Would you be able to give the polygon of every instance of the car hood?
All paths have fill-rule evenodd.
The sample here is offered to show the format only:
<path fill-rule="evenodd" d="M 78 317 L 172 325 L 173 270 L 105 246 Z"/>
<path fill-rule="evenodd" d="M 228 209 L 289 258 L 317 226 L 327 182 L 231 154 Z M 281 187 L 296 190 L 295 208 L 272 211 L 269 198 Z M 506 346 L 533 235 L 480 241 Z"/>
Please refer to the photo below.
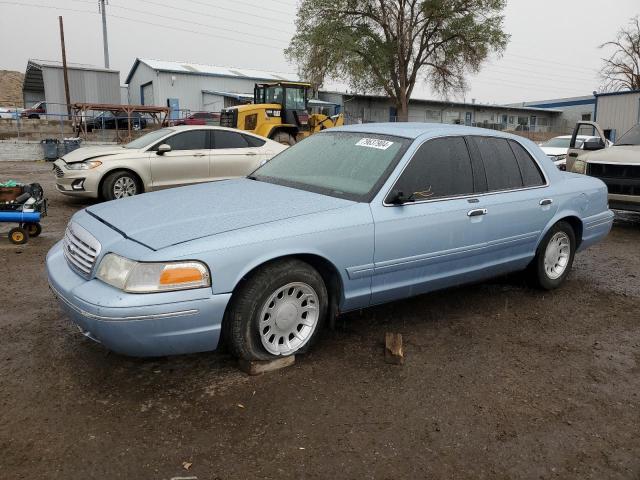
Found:
<path fill-rule="evenodd" d="M 579 159 L 584 161 L 596 163 L 614 163 L 627 164 L 631 163 L 640 165 L 640 145 L 618 146 L 614 146 L 600 150 L 580 154 Z"/>
<path fill-rule="evenodd" d="M 125 149 L 122 146 L 114 145 L 112 146 L 103 146 L 81 147 L 63 156 L 62 159 L 67 163 L 75 163 L 85 161 L 94 158 L 119 154 L 133 151 Z"/>
<path fill-rule="evenodd" d="M 542 151 L 547 155 L 555 156 L 560 155 L 566 154 L 568 149 L 564 148 L 556 147 L 541 147 Z"/>
<path fill-rule="evenodd" d="M 257 225 L 349 206 L 354 202 L 277 185 L 245 179 L 234 179 L 166 190 L 113 201 L 88 207 L 87 212 L 127 237 L 155 250 L 201 238 Z"/>

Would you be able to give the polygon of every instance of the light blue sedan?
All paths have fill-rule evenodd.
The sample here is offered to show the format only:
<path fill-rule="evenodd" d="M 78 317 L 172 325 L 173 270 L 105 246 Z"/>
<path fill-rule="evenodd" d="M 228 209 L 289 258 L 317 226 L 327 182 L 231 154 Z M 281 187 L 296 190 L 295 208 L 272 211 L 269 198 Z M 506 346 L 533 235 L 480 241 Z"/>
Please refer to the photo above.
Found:
<path fill-rule="evenodd" d="M 73 322 L 89 337 L 117 352 L 137 356 L 155 356 L 214 350 L 223 338 L 237 357 L 263 360 L 307 350 L 326 319 L 348 311 L 525 269 L 534 283 L 544 289 L 557 288 L 567 277 L 576 253 L 604 238 L 612 228 L 613 214 L 607 207 L 607 188 L 599 179 L 559 171 L 536 144 L 522 138 L 488 130 L 449 125 L 400 123 L 359 125 L 331 129 L 315 135 L 284 151 L 248 177 L 162 191 L 92 206 L 73 215 L 62 241 L 53 246 L 46 259 L 50 286 Z"/>

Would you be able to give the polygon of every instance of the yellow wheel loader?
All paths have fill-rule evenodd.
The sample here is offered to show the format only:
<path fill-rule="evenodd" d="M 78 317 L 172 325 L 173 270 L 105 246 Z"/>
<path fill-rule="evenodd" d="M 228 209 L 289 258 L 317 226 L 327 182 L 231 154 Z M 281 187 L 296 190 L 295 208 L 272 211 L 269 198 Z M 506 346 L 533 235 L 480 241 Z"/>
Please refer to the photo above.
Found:
<path fill-rule="evenodd" d="M 287 145 L 292 145 L 301 139 L 327 128 L 344 125 L 344 118 L 342 114 L 330 116 L 320 113 L 309 113 L 309 104 L 308 93 L 311 87 L 310 83 L 286 82 L 256 84 L 254 90 L 254 104 L 249 104 L 225 108 L 221 111 L 220 126 L 241 129 L 268 138 Z"/>

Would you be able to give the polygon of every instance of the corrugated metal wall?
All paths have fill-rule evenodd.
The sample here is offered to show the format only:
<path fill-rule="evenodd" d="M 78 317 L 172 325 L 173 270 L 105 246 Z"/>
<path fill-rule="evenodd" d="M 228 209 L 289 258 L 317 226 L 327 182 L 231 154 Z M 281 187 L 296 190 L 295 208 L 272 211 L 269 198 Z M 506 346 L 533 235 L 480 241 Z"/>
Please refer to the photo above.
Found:
<path fill-rule="evenodd" d="M 118 72 L 112 72 L 68 69 L 70 98 L 71 103 L 83 102 L 106 103 L 120 104 L 120 84 Z M 47 115 L 61 115 L 66 114 L 66 98 L 64 88 L 64 77 L 62 68 L 44 67 L 42 69 L 46 100 L 48 105 Z"/>
<path fill-rule="evenodd" d="M 631 92 L 626 94 L 598 96 L 597 101 L 597 113 L 596 122 L 604 129 L 616 131 L 616 138 L 618 138 L 635 125 L 640 122 L 640 92 Z"/>
<path fill-rule="evenodd" d="M 136 69 L 129 85 L 129 96 L 132 104 L 140 104 L 140 87 L 152 81 L 153 88 L 154 104 L 160 106 L 166 106 L 168 98 L 175 98 L 179 99 L 181 111 L 187 109 L 193 111 L 215 111 L 222 107 L 222 103 L 214 101 L 212 95 L 204 94 L 203 91 L 217 91 L 235 93 L 253 93 L 256 80 L 250 79 L 220 77 L 203 75 L 162 72 L 157 72 L 141 62 Z M 145 97 L 145 104 L 150 104 L 149 100 Z"/>

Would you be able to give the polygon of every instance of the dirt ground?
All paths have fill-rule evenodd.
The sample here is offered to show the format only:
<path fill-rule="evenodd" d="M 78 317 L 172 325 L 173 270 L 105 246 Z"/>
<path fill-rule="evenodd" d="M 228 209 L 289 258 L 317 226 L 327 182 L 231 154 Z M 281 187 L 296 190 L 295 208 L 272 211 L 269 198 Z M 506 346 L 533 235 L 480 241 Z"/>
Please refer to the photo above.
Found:
<path fill-rule="evenodd" d="M 50 200 L 50 216 L 43 221 L 44 234 L 20 248 L 0 238 L 0 479 L 168 479 L 172 478 L 225 479 L 640 479 L 640 217 L 620 217 L 607 241 L 579 255 L 565 287 L 548 294 L 526 288 L 519 276 L 442 292 L 353 313 L 340 318 L 337 331 L 326 331 L 313 351 L 286 370 L 252 378 L 236 370 L 234 361 L 223 352 L 145 360 L 117 356 L 81 336 L 61 313 L 47 286 L 43 263 L 47 250 L 61 237 L 71 213 L 87 204 L 65 198 L 55 192 L 49 163 L 0 163 L 0 177 L 42 182 Z M 382 342 L 386 330 L 404 334 L 407 364 L 395 367 L 384 363 Z"/>

